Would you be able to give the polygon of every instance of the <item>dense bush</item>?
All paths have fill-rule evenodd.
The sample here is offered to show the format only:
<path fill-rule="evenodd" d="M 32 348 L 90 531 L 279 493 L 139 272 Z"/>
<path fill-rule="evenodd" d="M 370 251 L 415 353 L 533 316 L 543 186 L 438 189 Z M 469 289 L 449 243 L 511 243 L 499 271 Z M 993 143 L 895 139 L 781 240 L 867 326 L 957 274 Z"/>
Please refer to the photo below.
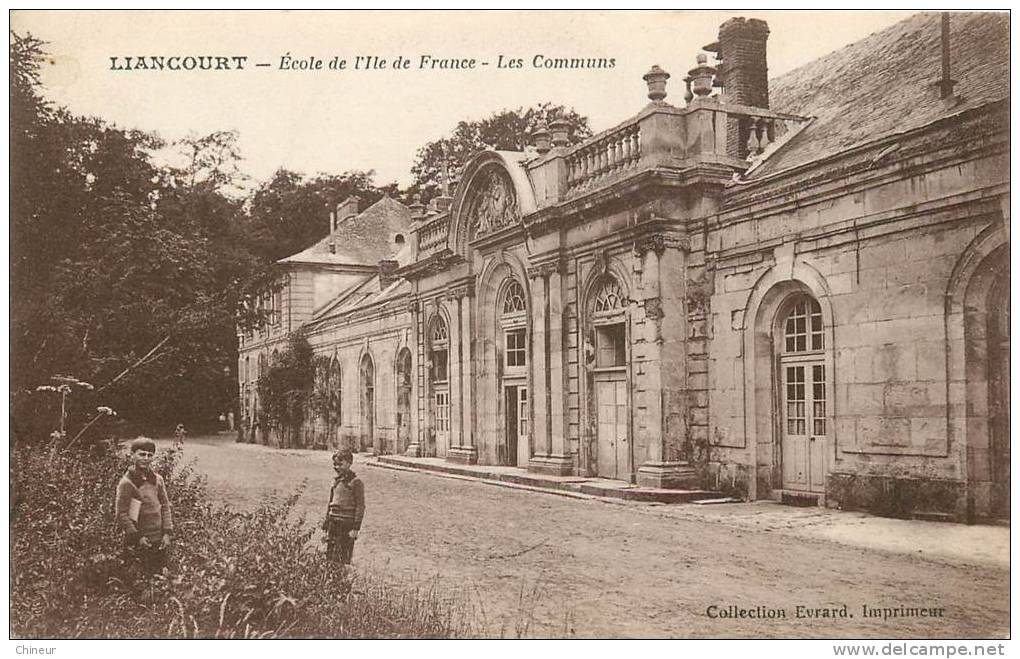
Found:
<path fill-rule="evenodd" d="M 387 584 L 370 575 L 345 576 L 336 566 L 326 563 L 321 548 L 312 540 L 316 530 L 291 514 L 299 493 L 285 500 L 269 500 L 252 513 L 211 505 L 202 481 L 187 467 L 179 466 L 180 449 L 165 451 L 156 467 L 165 477 L 174 507 L 175 536 L 170 570 L 149 578 L 136 571 L 125 571 L 112 508 L 116 484 L 128 462 L 114 445 L 94 445 L 87 450 L 60 452 L 42 447 L 14 447 L 11 458 L 11 636 L 32 638 L 299 637 L 353 638 L 408 637 L 423 638 L 461 636 L 468 632 L 456 600 L 444 599 L 433 589 L 408 590 Z"/>

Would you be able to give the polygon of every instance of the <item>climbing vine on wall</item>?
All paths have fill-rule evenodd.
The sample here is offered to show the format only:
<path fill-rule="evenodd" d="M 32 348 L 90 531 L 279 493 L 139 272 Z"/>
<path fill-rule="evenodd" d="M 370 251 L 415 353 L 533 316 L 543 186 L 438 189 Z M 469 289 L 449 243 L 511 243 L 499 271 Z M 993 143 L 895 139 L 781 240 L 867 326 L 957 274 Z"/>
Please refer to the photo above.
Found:
<path fill-rule="evenodd" d="M 315 361 L 311 347 L 306 338 L 300 333 L 296 333 L 290 338 L 288 346 L 269 366 L 268 370 L 258 382 L 258 392 L 263 411 L 270 423 L 286 431 L 296 431 L 302 424 L 306 407 L 312 401 L 315 375 Z"/>

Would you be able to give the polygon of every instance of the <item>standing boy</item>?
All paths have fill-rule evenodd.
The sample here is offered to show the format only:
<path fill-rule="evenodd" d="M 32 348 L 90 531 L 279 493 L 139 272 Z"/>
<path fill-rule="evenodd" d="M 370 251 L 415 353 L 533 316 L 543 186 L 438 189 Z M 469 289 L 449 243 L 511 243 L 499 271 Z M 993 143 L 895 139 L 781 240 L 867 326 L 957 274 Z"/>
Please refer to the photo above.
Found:
<path fill-rule="evenodd" d="M 130 457 L 132 464 L 121 479 L 117 488 L 115 507 L 118 526 L 125 533 L 125 544 L 129 554 L 139 555 L 147 571 L 154 572 L 161 570 L 165 564 L 173 530 L 172 513 L 163 478 L 152 469 L 151 465 L 155 452 L 155 444 L 151 439 L 140 437 L 130 443 Z"/>
<path fill-rule="evenodd" d="M 334 468 L 337 474 L 331 489 L 327 515 L 322 527 L 326 533 L 327 547 L 327 560 L 338 561 L 345 565 L 351 562 L 354 544 L 359 532 L 365 510 L 364 485 L 351 469 L 354 457 L 350 450 L 339 450 L 333 456 Z"/>

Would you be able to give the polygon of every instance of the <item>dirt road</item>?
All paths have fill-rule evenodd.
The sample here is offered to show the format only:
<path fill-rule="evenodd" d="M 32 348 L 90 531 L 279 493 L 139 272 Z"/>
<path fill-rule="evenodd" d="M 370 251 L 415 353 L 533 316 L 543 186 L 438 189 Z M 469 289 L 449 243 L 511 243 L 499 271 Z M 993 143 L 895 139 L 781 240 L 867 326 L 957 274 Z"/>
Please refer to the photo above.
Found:
<path fill-rule="evenodd" d="M 395 580 L 425 584 L 437 578 L 441 588 L 465 592 L 488 635 L 557 637 L 782 638 L 947 638 L 1006 637 L 1009 632 L 1009 572 L 996 567 L 959 565 L 699 520 L 679 518 L 660 507 L 581 500 L 368 466 L 359 455 L 354 468 L 366 485 L 369 507 L 354 557 L 358 568 L 384 572 Z M 185 450 L 221 501 L 244 509 L 272 491 L 290 494 L 307 478 L 307 489 L 298 506 L 312 519 L 321 517 L 332 474 L 328 453 L 237 444 L 227 436 L 189 439 Z M 802 617 L 809 610 L 843 608 L 850 617 Z M 863 609 L 896 609 L 896 617 L 864 617 Z M 736 617 L 712 617 L 718 615 L 733 611 Z M 902 617 L 906 609 L 914 609 L 912 617 Z"/>

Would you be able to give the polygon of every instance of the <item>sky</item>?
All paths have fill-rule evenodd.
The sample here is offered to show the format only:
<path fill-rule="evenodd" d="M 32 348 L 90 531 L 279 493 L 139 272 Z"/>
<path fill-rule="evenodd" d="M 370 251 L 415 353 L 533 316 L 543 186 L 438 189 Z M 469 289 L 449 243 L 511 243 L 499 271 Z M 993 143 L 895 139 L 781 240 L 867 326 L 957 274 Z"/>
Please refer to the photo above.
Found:
<path fill-rule="evenodd" d="M 600 11 L 431 12 L 193 11 L 13 11 L 10 26 L 17 34 L 28 32 L 48 43 L 42 78 L 46 97 L 78 114 L 98 116 L 120 127 L 153 131 L 169 140 L 221 130 L 238 130 L 244 170 L 255 182 L 267 180 L 279 166 L 309 174 L 374 169 L 377 183 L 411 183 L 410 169 L 419 146 L 449 134 L 460 120 L 481 119 L 501 109 L 527 107 L 546 100 L 568 105 L 587 117 L 594 132 L 609 128 L 638 112 L 648 102 L 643 75 L 655 63 L 672 74 L 665 101 L 683 105 L 683 78 L 703 46 L 716 40 L 718 25 L 734 15 L 759 18 L 769 23 L 768 62 L 770 76 L 777 76 L 905 18 L 911 11 L 747 11 L 741 12 L 671 11 L 616 12 Z M 125 71 L 126 56 L 247 56 L 243 71 Z M 536 57 L 615 59 L 613 68 L 551 70 L 534 66 Z M 422 55 L 440 59 L 476 59 L 475 70 L 420 68 Z M 322 70 L 282 70 L 285 55 L 296 61 L 322 60 Z M 385 69 L 353 69 L 357 56 L 373 56 L 388 60 Z M 329 70 L 332 58 L 347 60 L 346 70 Z M 398 56 L 410 60 L 410 68 L 390 68 Z M 521 68 L 498 67 L 500 59 L 521 61 Z"/>

